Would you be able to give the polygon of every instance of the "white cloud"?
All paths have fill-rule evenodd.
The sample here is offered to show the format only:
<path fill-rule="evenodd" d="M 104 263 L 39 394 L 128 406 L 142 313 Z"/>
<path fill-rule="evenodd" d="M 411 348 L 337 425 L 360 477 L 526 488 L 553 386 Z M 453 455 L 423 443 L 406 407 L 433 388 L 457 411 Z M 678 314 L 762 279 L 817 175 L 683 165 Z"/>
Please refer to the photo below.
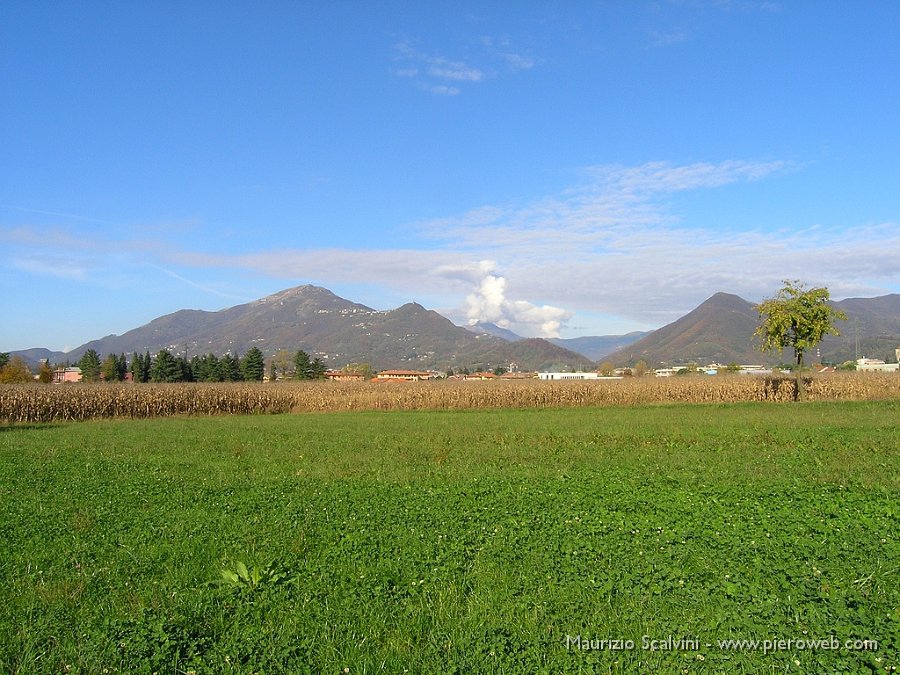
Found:
<path fill-rule="evenodd" d="M 829 286 L 834 298 L 877 295 L 900 291 L 900 228 L 895 221 L 838 228 L 818 227 L 813 223 L 802 229 L 781 230 L 702 227 L 681 220 L 668 204 L 670 195 L 777 177 L 795 168 L 788 163 L 727 161 L 681 165 L 657 162 L 631 167 L 591 167 L 583 172 L 583 180 L 573 188 L 526 203 L 473 209 L 454 216 L 410 226 L 411 245 L 405 249 L 355 250 L 338 248 L 278 249 L 223 255 L 201 250 L 179 250 L 161 241 L 122 238 L 116 242 L 117 258 L 109 258 L 106 241 L 78 238 L 76 229 L 38 227 L 0 230 L 0 241 L 5 242 L 7 264 L 31 272 L 80 281 L 105 271 L 135 275 L 144 262 L 156 265 L 182 281 L 208 292 L 219 292 L 200 269 L 246 270 L 268 279 L 285 279 L 285 286 L 297 283 L 360 284 L 389 290 L 397 296 L 420 300 L 437 299 L 455 321 L 492 321 L 526 335 L 552 335 L 568 326 L 576 313 L 620 317 L 650 328 L 674 320 L 717 291 L 732 292 L 753 301 L 776 292 L 784 278 L 798 278 L 812 284 Z"/>
<path fill-rule="evenodd" d="M 390 70 L 395 76 L 412 80 L 420 87 L 434 94 L 456 96 L 462 92 L 461 85 L 480 83 L 499 76 L 504 72 L 514 73 L 529 70 L 535 66 L 538 61 L 514 50 L 508 38 L 496 41 L 489 37 L 482 37 L 475 46 L 464 50 L 473 52 L 467 59 L 450 58 L 434 51 L 422 50 L 409 40 L 400 41 L 393 46 L 394 61 L 400 65 Z"/>
<path fill-rule="evenodd" d="M 13 268 L 35 274 L 56 277 L 71 281 L 81 281 L 86 279 L 91 266 L 75 259 L 59 256 L 32 255 L 15 259 L 10 263 Z"/>
<path fill-rule="evenodd" d="M 428 87 L 428 89 L 430 92 L 436 95 L 447 96 L 456 96 L 460 94 L 461 90 L 457 87 L 450 86 L 446 85 L 436 85 Z"/>
<path fill-rule="evenodd" d="M 665 47 L 685 42 L 689 39 L 689 35 L 687 31 L 677 28 L 673 28 L 662 31 L 651 31 L 650 35 L 653 46 L 660 47 Z"/>
<path fill-rule="evenodd" d="M 559 331 L 563 322 L 568 320 L 575 314 L 565 309 L 548 305 L 538 306 L 526 301 L 518 300 L 514 301 L 506 298 L 506 281 L 505 277 L 488 274 L 481 281 L 476 291 L 466 297 L 466 315 L 470 326 L 480 322 L 489 322 L 528 336 L 538 333 L 541 337 L 559 337 Z"/>
<path fill-rule="evenodd" d="M 620 316 L 657 326 L 678 317 L 716 291 L 732 292 L 754 300 L 775 291 L 784 277 L 798 277 L 830 286 L 835 297 L 887 293 L 900 282 L 900 270 L 895 262 L 900 254 L 900 237 L 895 223 L 827 230 L 774 232 L 759 229 L 733 233 L 725 222 L 719 229 L 686 226 L 665 204 L 666 196 L 681 191 L 707 189 L 779 175 L 794 168 L 791 164 L 779 161 L 759 163 L 728 161 L 678 166 L 656 162 L 634 167 L 594 167 L 586 171 L 587 180 L 562 194 L 515 207 L 475 209 L 455 217 L 418 225 L 423 235 L 503 262 L 505 286 L 521 297 L 541 297 L 559 305 L 578 310 Z"/>
<path fill-rule="evenodd" d="M 516 53 L 503 53 L 502 56 L 512 71 L 519 71 L 528 70 L 534 67 L 537 64 L 535 60 Z"/>
<path fill-rule="evenodd" d="M 484 79 L 484 73 L 480 70 L 460 62 L 452 62 L 441 59 L 434 59 L 429 70 L 429 74 L 435 78 L 459 81 L 478 82 Z"/>

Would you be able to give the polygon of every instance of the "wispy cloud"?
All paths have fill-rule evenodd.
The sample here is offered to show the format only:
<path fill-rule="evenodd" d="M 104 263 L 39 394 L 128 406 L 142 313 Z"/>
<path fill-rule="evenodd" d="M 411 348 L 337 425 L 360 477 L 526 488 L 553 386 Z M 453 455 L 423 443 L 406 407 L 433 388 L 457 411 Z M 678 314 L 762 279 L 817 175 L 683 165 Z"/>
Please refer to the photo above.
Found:
<path fill-rule="evenodd" d="M 669 4 L 682 8 L 684 7 L 700 9 L 712 9 L 728 11 L 773 12 L 779 11 L 783 8 L 782 3 L 774 0 L 668 0 Z"/>
<path fill-rule="evenodd" d="M 714 292 L 727 291 L 754 301 L 774 292 L 786 277 L 828 286 L 836 298 L 900 291 L 900 229 L 895 221 L 827 228 L 811 223 L 795 229 L 735 229 L 726 222 L 706 227 L 685 220 L 670 203 L 673 196 L 786 177 L 801 168 L 784 161 L 753 162 L 733 160 L 714 163 L 676 164 L 658 161 L 636 166 L 596 166 L 583 169 L 580 182 L 566 190 L 527 203 L 486 206 L 443 219 L 410 225 L 410 247 L 373 250 L 338 248 L 282 248 L 231 254 L 138 239 L 117 241 L 118 259 L 103 255 L 104 242 L 82 243 L 77 256 L 67 246 L 77 240 L 75 232 L 58 227 L 0 230 L 0 237 L 16 255 L 6 257 L 17 269 L 79 281 L 89 279 L 103 264 L 122 272 L 152 265 L 180 282 L 218 296 L 235 298 L 208 282 L 213 270 L 241 270 L 286 283 L 361 284 L 383 288 L 410 299 L 439 298 L 450 317 L 459 322 L 490 320 L 525 335 L 555 335 L 582 313 L 615 316 L 653 328 L 681 316 Z"/>
<path fill-rule="evenodd" d="M 475 83 L 483 81 L 486 77 L 485 71 L 459 59 L 448 59 L 438 54 L 424 52 L 415 48 L 411 42 L 403 41 L 394 45 L 395 61 L 400 65 L 392 71 L 395 76 L 411 79 L 432 94 L 454 96 L 461 92 L 458 83 Z"/>
<path fill-rule="evenodd" d="M 458 81 L 478 82 L 484 79 L 484 74 L 481 70 L 467 65 L 461 62 L 453 62 L 440 59 L 435 59 L 428 71 L 430 75 L 438 79 Z"/>
<path fill-rule="evenodd" d="M 656 47 L 666 47 L 688 41 L 691 37 L 687 30 L 680 28 L 672 28 L 665 30 L 655 30 L 650 32 L 651 44 Z"/>
<path fill-rule="evenodd" d="M 158 265 L 148 263 L 148 266 L 158 270 L 184 284 L 207 293 L 231 300 L 237 300 L 243 302 L 247 302 L 253 299 L 245 296 L 239 296 L 221 291 L 209 285 L 196 282 L 171 270 Z"/>
<path fill-rule="evenodd" d="M 81 281 L 87 278 L 90 267 L 82 262 L 72 258 L 52 255 L 44 255 L 36 254 L 17 258 L 11 262 L 11 266 L 16 269 L 34 274 L 55 277 L 69 281 Z"/>
<path fill-rule="evenodd" d="M 531 69 L 536 65 L 536 60 L 513 49 L 509 37 L 498 40 L 483 35 L 469 58 L 447 57 L 439 52 L 419 49 L 412 40 L 401 40 L 394 45 L 394 62 L 398 65 L 390 71 L 397 77 L 409 79 L 425 90 L 434 94 L 455 96 L 461 93 L 463 85 L 480 83 L 499 76 L 503 71 L 519 72 Z"/>
<path fill-rule="evenodd" d="M 461 92 L 460 88 L 446 85 L 433 85 L 426 88 L 433 94 L 443 96 L 458 96 Z"/>

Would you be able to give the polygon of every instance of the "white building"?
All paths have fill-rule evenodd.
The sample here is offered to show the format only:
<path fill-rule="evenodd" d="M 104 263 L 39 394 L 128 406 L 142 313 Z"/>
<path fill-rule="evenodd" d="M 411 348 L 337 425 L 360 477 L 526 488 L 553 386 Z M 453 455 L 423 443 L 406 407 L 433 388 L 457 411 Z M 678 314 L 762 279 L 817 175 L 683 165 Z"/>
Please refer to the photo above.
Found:
<path fill-rule="evenodd" d="M 875 372 L 893 372 L 898 371 L 899 363 L 885 363 L 884 361 L 876 359 L 858 358 L 856 364 L 856 371 Z"/>
<path fill-rule="evenodd" d="M 541 380 L 594 380 L 601 379 L 597 372 L 543 372 L 538 374 L 538 378 Z"/>

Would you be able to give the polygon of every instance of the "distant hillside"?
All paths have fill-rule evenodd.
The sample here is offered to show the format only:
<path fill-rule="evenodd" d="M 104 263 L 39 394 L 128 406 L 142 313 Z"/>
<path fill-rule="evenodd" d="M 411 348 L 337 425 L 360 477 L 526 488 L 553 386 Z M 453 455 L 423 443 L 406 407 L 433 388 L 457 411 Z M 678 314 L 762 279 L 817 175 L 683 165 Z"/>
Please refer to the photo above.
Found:
<path fill-rule="evenodd" d="M 593 361 L 599 361 L 608 355 L 635 342 L 649 333 L 645 330 L 621 335 L 588 336 L 575 338 L 547 338 L 547 341 L 557 346 L 580 354 Z M 488 322 L 480 322 L 465 328 L 472 332 L 483 335 L 490 335 L 510 341 L 522 340 L 522 337 L 509 330 Z"/>
<path fill-rule="evenodd" d="M 219 311 L 182 310 L 161 317 L 121 335 L 112 335 L 89 342 L 65 354 L 29 349 L 29 355 L 57 362 L 75 362 L 90 348 L 103 356 L 107 354 L 157 352 L 162 349 L 183 355 L 242 353 L 255 346 L 268 356 L 283 348 L 292 352 L 302 349 L 321 358 L 330 367 L 340 367 L 353 362 L 371 363 L 375 369 L 394 368 L 441 369 L 507 366 L 512 361 L 524 370 L 538 370 L 548 363 L 567 368 L 590 367 L 592 363 L 580 355 L 540 340 L 521 345 L 487 335 L 478 335 L 455 325 L 446 318 L 415 303 L 410 303 L 391 311 L 380 311 L 344 299 L 321 287 L 307 285 L 285 290 L 258 300 Z"/>
<path fill-rule="evenodd" d="M 847 314 L 849 320 L 837 322 L 841 336 L 826 336 L 822 341 L 820 348 L 822 358 L 829 361 L 840 362 L 857 358 L 856 339 L 858 328 L 859 338 L 859 356 L 881 359 L 887 361 L 896 361 L 896 356 L 894 350 L 900 346 L 900 294 L 891 294 L 872 298 L 849 298 L 832 304 Z"/>
<path fill-rule="evenodd" d="M 780 356 L 777 352 L 761 353 L 753 336 L 759 321 L 755 305 L 735 295 L 717 293 L 686 315 L 607 357 L 615 365 L 630 365 L 642 359 L 651 366 L 687 363 L 763 363 L 774 364 L 793 361 L 793 354 L 789 351 Z M 809 354 L 808 362 L 819 360 L 839 363 L 856 358 L 856 332 L 859 328 L 860 356 L 895 361 L 894 350 L 900 346 L 900 295 L 893 294 L 874 298 L 856 298 L 830 303 L 847 313 L 849 320 L 836 322 L 842 336 L 827 336 L 813 353 Z"/>
<path fill-rule="evenodd" d="M 676 363 L 696 362 L 701 364 L 715 362 L 728 363 L 732 362 L 743 363 L 762 362 L 762 355 L 752 347 L 751 338 L 759 319 L 752 304 L 735 295 L 723 293 L 716 293 L 692 311 L 674 322 L 652 332 L 630 345 L 606 357 L 616 365 L 631 365 L 642 359 L 651 366 Z"/>
<path fill-rule="evenodd" d="M 465 326 L 466 329 L 478 335 L 490 335 L 511 342 L 523 339 L 522 336 L 518 335 L 512 331 L 501 327 L 493 323 L 487 322 L 478 322 L 476 324 Z"/>
<path fill-rule="evenodd" d="M 649 331 L 637 331 L 622 335 L 589 336 L 574 338 L 552 338 L 547 341 L 556 345 L 581 354 L 595 361 L 605 360 L 607 356 L 632 344 L 649 334 Z"/>

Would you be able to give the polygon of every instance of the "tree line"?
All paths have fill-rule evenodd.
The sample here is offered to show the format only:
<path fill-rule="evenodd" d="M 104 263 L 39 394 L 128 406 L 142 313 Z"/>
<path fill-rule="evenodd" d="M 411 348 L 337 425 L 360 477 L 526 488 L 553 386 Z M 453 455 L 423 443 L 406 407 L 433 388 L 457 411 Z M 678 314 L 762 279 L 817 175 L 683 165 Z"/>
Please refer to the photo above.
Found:
<path fill-rule="evenodd" d="M 152 382 L 219 382 L 262 381 L 266 372 L 266 360 L 261 350 L 253 346 L 242 357 L 231 353 L 220 356 L 211 353 L 193 356 L 189 359 L 183 356 L 173 355 L 168 349 L 162 349 L 153 356 L 148 351 L 143 354 L 133 353 L 129 361 L 123 352 L 119 355 L 111 354 L 102 359 L 95 349 L 88 349 L 74 365 L 80 369 L 83 382 L 109 381 L 124 381 L 130 372 L 132 381 L 141 383 Z M 324 379 L 327 369 L 318 357 L 312 359 L 306 351 L 298 350 L 288 364 L 271 359 L 269 365 L 269 378 L 274 381 L 280 369 L 282 378 L 302 380 Z"/>

